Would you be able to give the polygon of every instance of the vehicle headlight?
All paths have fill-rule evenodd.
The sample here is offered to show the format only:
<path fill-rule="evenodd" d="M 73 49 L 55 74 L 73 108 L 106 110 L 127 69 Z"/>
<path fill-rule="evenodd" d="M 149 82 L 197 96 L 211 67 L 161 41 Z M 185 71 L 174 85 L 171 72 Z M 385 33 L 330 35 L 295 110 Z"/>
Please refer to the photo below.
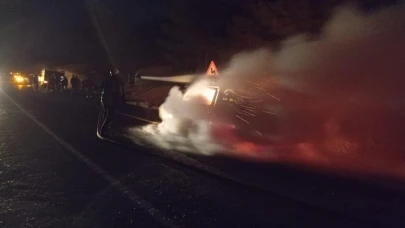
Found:
<path fill-rule="evenodd" d="M 24 81 L 24 78 L 20 76 L 16 76 L 15 79 L 16 81 L 20 83 Z"/>

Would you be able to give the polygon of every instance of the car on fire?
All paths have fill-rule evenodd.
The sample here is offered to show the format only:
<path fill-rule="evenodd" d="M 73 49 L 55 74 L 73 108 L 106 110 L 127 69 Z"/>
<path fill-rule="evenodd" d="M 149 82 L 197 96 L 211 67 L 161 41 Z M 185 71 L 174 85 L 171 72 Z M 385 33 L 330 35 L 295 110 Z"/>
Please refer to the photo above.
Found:
<path fill-rule="evenodd" d="M 269 140 L 274 139 L 279 136 L 282 129 L 283 119 L 285 115 L 282 105 L 282 101 L 276 96 L 266 90 L 263 82 L 255 82 L 247 81 L 237 88 L 228 87 L 223 85 L 218 81 L 219 77 L 212 77 L 206 78 L 203 87 L 196 89 L 193 87 L 201 78 L 190 80 L 180 80 L 172 78 L 150 77 L 140 77 L 146 80 L 155 80 L 169 82 L 183 85 L 183 100 L 186 102 L 192 101 L 194 106 L 197 102 L 200 112 L 198 118 L 204 120 L 210 124 L 212 128 L 224 130 L 229 130 L 252 138 Z M 162 107 L 160 109 L 160 117 L 163 119 L 172 115 Z"/>
<path fill-rule="evenodd" d="M 212 129 L 218 129 L 221 131 L 231 131 L 245 138 L 261 141 L 267 143 L 271 142 L 275 144 L 285 145 L 316 138 L 324 125 L 327 108 L 321 109 L 317 107 L 322 107 L 317 100 L 312 97 L 302 93 L 284 88 L 280 86 L 269 77 L 253 80 L 241 80 L 237 82 L 238 86 L 229 85 L 220 80 L 220 75 L 213 77 L 207 77 L 205 78 L 184 76 L 185 80 L 175 77 L 140 77 L 144 80 L 150 80 L 170 82 L 174 85 L 182 85 L 183 97 L 184 102 L 193 101 L 193 104 L 198 103 L 199 107 L 199 114 L 198 118 L 204 120 L 211 125 Z M 161 106 L 159 110 L 161 119 L 173 115 Z M 204 80 L 203 88 L 194 86 L 201 80 Z"/>

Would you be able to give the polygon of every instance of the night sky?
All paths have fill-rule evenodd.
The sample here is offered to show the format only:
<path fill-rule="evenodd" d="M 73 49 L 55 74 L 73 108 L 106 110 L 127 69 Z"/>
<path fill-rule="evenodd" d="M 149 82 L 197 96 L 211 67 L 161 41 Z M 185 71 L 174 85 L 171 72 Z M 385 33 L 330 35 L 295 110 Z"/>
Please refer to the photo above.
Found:
<path fill-rule="evenodd" d="M 109 20 L 114 24 L 118 24 L 123 27 L 117 34 L 106 25 L 107 36 L 125 36 L 126 40 L 124 49 L 128 52 L 135 51 L 131 44 L 129 38 L 138 37 L 134 42 L 148 42 L 144 37 L 135 36 L 137 32 L 146 26 L 157 27 L 162 13 L 162 0 L 139 0 L 135 1 L 127 0 L 103 0 L 87 2 L 83 0 L 0 0 L 0 67 L 15 68 L 22 68 L 40 65 L 55 65 L 88 63 L 97 66 L 109 64 L 110 61 L 102 45 L 88 9 L 89 5 L 97 9 L 106 10 L 106 16 L 103 20 Z M 128 57 L 125 52 L 123 58 Z"/>
<path fill-rule="evenodd" d="M 161 63 L 162 50 L 154 41 L 160 34 L 160 26 L 164 20 L 167 9 L 173 0 L 0 0 L 0 69 L 34 69 L 44 66 L 62 66 L 68 64 L 87 64 L 97 68 L 108 68 L 118 62 L 126 66 L 138 66 L 152 63 L 157 64 Z M 202 12 L 194 12 L 204 16 L 209 9 L 215 15 L 200 18 L 200 26 L 203 30 L 211 19 L 211 25 L 215 23 L 221 11 L 221 2 L 226 5 L 231 3 L 225 0 L 207 0 L 192 2 L 201 5 Z M 362 1 L 367 8 L 372 8 L 384 1 L 380 0 Z M 99 32 L 91 12 L 97 12 L 98 27 L 102 26 L 103 34 Z M 102 37 L 107 40 L 108 51 L 106 49 Z M 237 0 L 233 2 L 243 2 L 243 0 Z"/>

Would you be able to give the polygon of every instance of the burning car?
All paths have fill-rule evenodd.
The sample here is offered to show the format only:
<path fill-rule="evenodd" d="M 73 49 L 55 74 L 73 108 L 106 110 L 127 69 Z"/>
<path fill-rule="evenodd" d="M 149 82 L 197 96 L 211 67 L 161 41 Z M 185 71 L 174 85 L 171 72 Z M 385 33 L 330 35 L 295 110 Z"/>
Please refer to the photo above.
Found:
<path fill-rule="evenodd" d="M 172 106 L 163 104 L 159 109 L 160 118 L 164 121 L 168 119 L 174 118 L 173 115 L 181 119 L 191 119 L 204 121 L 210 125 L 213 130 L 221 132 L 226 131 L 231 131 L 243 136 L 252 138 L 269 140 L 269 138 L 276 138 L 280 133 L 281 127 L 280 125 L 282 117 L 281 100 L 277 97 L 267 91 L 264 87 L 263 83 L 246 82 L 237 88 L 224 86 L 221 82 L 218 77 L 214 77 L 198 78 L 187 82 L 181 81 L 181 83 L 173 79 L 167 78 L 157 78 L 148 77 L 143 79 L 151 80 L 170 81 L 174 83 L 186 85 L 182 89 L 181 94 L 177 94 L 177 103 L 182 102 L 183 106 L 173 111 Z"/>

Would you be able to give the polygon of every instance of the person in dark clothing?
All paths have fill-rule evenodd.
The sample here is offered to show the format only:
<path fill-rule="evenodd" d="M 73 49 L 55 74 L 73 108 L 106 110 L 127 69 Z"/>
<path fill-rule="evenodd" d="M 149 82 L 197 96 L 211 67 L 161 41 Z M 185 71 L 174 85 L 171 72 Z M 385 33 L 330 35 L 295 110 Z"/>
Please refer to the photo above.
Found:
<path fill-rule="evenodd" d="M 62 90 L 62 84 L 63 76 L 58 76 L 60 75 L 56 76 L 55 77 L 55 85 L 56 91 L 60 93 Z"/>
<path fill-rule="evenodd" d="M 79 89 L 79 82 L 80 82 L 78 77 L 76 76 L 75 75 L 74 82 L 74 92 L 77 93 Z"/>
<path fill-rule="evenodd" d="M 80 80 L 77 76 L 73 75 L 71 79 L 72 93 L 77 93 L 79 89 L 80 84 Z"/>
<path fill-rule="evenodd" d="M 89 78 L 88 78 L 82 81 L 82 90 L 84 93 L 86 97 L 87 98 L 91 98 L 93 94 L 93 89 L 94 85 L 92 80 Z"/>
<path fill-rule="evenodd" d="M 66 92 L 67 90 L 68 84 L 68 80 L 65 76 L 63 77 L 62 86 L 63 92 Z"/>
<path fill-rule="evenodd" d="M 48 92 L 52 92 L 52 94 L 55 90 L 55 75 L 53 74 L 49 76 L 48 83 Z"/>
<path fill-rule="evenodd" d="M 76 84 L 76 80 L 75 75 L 72 75 L 71 80 L 70 78 L 71 90 L 72 95 L 75 91 Z"/>
<path fill-rule="evenodd" d="M 112 73 L 110 70 L 110 77 L 103 82 L 100 87 L 102 91 L 101 98 L 101 104 L 102 106 L 99 117 L 97 133 L 99 137 L 104 137 L 110 127 L 113 120 L 116 108 L 125 101 L 124 92 L 123 86 L 121 81 L 119 78 L 119 71 L 115 69 Z"/>
<path fill-rule="evenodd" d="M 32 77 L 32 82 L 34 90 L 34 91 L 38 91 L 39 86 L 39 82 L 38 77 L 35 73 Z"/>

